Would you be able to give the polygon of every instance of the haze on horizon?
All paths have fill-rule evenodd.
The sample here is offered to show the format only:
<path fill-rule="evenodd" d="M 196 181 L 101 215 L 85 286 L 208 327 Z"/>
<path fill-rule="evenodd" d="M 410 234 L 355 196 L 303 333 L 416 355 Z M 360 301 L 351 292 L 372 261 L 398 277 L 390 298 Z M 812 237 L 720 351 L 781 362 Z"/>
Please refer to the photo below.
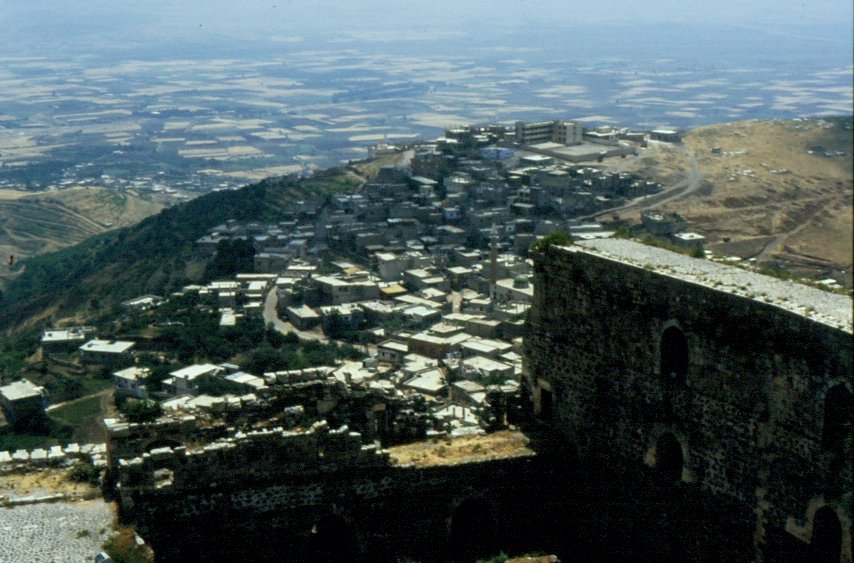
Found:
<path fill-rule="evenodd" d="M 437 0 L 427 3 L 402 3 L 390 0 L 346 1 L 245 0 L 240 2 L 186 0 L 178 3 L 164 0 L 138 0 L 134 2 L 45 0 L 34 3 L 1 0 L 0 21 L 4 30 L 0 45 L 7 55 L 61 57 L 67 53 L 128 57 L 172 54 L 176 56 L 198 56 L 214 45 L 223 52 L 296 45 L 301 49 L 338 44 L 373 49 L 408 43 L 407 49 L 460 52 L 488 45 L 551 51 L 577 46 L 578 40 L 596 38 L 598 52 L 612 56 L 622 56 L 625 44 L 633 41 L 643 53 L 653 47 L 679 49 L 668 36 L 669 29 L 691 30 L 691 35 L 713 59 L 721 50 L 738 49 L 754 54 L 784 53 L 812 45 L 827 52 L 828 57 L 852 60 L 852 3 L 846 0 L 824 0 L 805 2 L 800 0 L 708 1 L 687 3 L 677 0 L 632 1 L 617 0 L 595 3 L 566 2 L 559 0 L 466 0 Z"/>

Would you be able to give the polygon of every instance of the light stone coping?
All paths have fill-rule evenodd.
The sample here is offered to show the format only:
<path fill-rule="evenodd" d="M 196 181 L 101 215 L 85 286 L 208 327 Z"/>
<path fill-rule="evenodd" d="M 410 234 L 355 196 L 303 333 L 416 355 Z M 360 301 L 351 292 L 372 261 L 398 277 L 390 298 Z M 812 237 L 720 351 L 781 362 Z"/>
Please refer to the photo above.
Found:
<path fill-rule="evenodd" d="M 638 267 L 651 269 L 657 273 L 737 295 L 774 306 L 812 320 L 854 334 L 852 301 L 850 297 L 829 292 L 795 282 L 782 280 L 740 268 L 701 258 L 695 258 L 628 240 L 611 238 L 583 241 L 563 249 L 572 252 L 582 252 Z"/>

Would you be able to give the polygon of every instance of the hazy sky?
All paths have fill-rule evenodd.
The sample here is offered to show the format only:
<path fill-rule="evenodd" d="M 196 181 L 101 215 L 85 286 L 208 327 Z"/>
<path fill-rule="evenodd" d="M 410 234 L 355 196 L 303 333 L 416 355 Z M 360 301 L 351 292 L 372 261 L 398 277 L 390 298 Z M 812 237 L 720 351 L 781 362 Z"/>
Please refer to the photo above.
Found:
<path fill-rule="evenodd" d="M 113 44 L 118 48 L 153 39 L 187 45 L 216 37 L 240 39 L 269 38 L 280 41 L 307 38 L 319 33 L 373 40 L 432 39 L 446 33 L 482 41 L 504 30 L 529 27 L 534 41 L 537 29 L 553 29 L 610 24 L 633 24 L 639 28 L 651 24 L 718 24 L 753 27 L 777 32 L 813 34 L 817 40 L 846 41 L 852 36 L 852 0 L 603 0 L 580 2 L 569 0 L 432 0 L 419 2 L 395 0 L 89 0 L 0 0 L 0 23 L 4 30 L 0 42 L 19 52 L 65 42 L 68 47 L 81 48 L 83 42 L 94 41 L 93 47 Z M 815 33 L 815 27 L 835 27 L 835 34 Z"/>

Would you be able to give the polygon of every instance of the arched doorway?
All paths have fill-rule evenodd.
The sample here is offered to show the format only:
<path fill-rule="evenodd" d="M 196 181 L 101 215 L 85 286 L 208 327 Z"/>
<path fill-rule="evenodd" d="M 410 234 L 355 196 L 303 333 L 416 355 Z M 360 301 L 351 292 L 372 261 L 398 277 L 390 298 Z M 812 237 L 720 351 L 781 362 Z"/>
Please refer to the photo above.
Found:
<path fill-rule="evenodd" d="M 316 561 L 355 561 L 359 559 L 358 548 L 352 528 L 343 516 L 336 514 L 327 514 L 318 520 L 311 529 L 311 549 L 312 559 Z"/>
<path fill-rule="evenodd" d="M 838 384 L 830 389 L 825 397 L 824 406 L 824 414 L 822 432 L 822 448 L 827 451 L 837 456 L 842 456 L 845 442 L 852 429 L 852 417 L 854 417 L 854 398 L 844 384 Z"/>
<path fill-rule="evenodd" d="M 686 337 L 680 329 L 672 325 L 662 333 L 660 344 L 660 364 L 659 362 L 660 373 L 665 376 L 677 381 L 684 381 L 687 376 L 689 365 L 688 343 Z"/>
<path fill-rule="evenodd" d="M 666 433 L 658 438 L 656 445 L 656 456 L 655 470 L 659 477 L 664 481 L 671 484 L 681 481 L 682 474 L 684 463 L 684 459 L 681 446 L 673 434 Z"/>
<path fill-rule="evenodd" d="M 830 507 L 823 507 L 815 512 L 813 519 L 813 527 L 810 545 L 811 559 L 817 563 L 839 563 L 841 558 L 842 536 L 842 526 L 835 512 Z"/>
<path fill-rule="evenodd" d="M 469 559 L 494 555 L 498 552 L 496 545 L 496 533 L 494 516 L 491 505 L 482 498 L 473 497 L 465 500 L 457 506 L 452 515 L 450 527 L 450 541 L 452 554 L 455 559 Z"/>

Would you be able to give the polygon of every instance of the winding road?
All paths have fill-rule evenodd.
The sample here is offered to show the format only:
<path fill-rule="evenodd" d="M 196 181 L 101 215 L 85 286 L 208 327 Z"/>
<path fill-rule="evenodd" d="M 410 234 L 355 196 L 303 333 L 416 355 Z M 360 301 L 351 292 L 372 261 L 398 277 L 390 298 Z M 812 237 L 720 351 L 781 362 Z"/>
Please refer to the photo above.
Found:
<path fill-rule="evenodd" d="M 699 173 L 698 166 L 694 151 L 682 145 L 673 145 L 674 148 L 688 157 L 690 164 L 690 169 L 685 177 L 658 193 L 634 199 L 627 204 L 580 217 L 578 219 L 588 219 L 607 220 L 609 216 L 615 213 L 630 214 L 640 213 L 647 210 L 686 196 L 694 192 L 700 187 L 703 176 Z M 626 164 L 622 164 L 620 168 L 624 168 Z"/>
<path fill-rule="evenodd" d="M 274 288 L 269 290 L 264 302 L 263 317 L 265 326 L 272 325 L 274 329 L 282 334 L 294 333 L 302 340 L 315 340 L 325 342 L 329 340 L 320 332 L 311 332 L 299 330 L 290 323 L 281 319 L 278 314 L 278 295 L 276 289 Z"/>

